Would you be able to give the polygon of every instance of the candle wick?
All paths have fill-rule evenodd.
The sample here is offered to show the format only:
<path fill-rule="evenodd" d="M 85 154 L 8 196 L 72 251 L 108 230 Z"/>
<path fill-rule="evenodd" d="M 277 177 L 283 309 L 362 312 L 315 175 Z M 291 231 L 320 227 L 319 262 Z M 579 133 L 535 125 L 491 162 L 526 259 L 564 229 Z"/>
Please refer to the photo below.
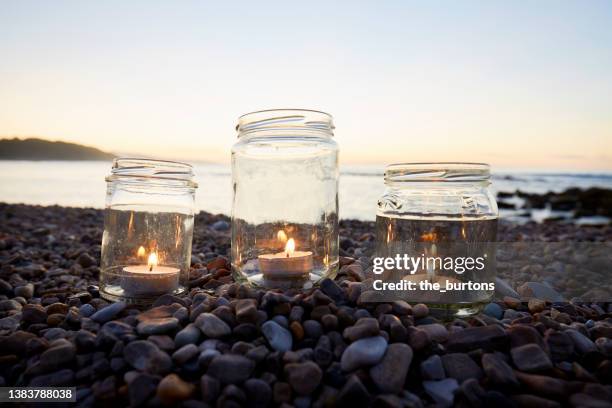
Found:
<path fill-rule="evenodd" d="M 149 270 L 151 273 L 153 269 L 153 265 L 150 265 Z"/>
<path fill-rule="evenodd" d="M 286 257 L 289 258 L 289 252 L 286 252 Z"/>

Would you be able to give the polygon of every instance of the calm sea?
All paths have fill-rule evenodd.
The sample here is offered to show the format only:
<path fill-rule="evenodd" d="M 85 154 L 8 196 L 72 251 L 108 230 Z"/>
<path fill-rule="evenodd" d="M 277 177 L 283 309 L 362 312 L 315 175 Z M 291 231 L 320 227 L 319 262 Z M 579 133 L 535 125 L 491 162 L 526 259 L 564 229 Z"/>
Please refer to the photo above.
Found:
<path fill-rule="evenodd" d="M 55 204 L 66 206 L 104 208 L 105 188 L 104 178 L 109 173 L 111 164 L 107 162 L 92 161 L 0 161 L 0 202 L 50 205 Z M 526 192 L 539 193 L 550 191 L 560 192 L 570 187 L 588 188 L 594 186 L 612 189 L 612 173 L 568 173 L 548 171 L 506 171 L 493 169 L 493 191 L 513 192 L 519 189 Z M 350 166 L 341 166 L 339 197 L 341 218 L 350 219 L 375 220 L 376 203 L 384 188 L 383 177 L 384 165 Z M 217 164 L 195 164 L 194 168 L 199 186 L 196 195 L 197 208 L 208 212 L 228 214 L 231 208 L 231 174 L 229 165 Z"/>

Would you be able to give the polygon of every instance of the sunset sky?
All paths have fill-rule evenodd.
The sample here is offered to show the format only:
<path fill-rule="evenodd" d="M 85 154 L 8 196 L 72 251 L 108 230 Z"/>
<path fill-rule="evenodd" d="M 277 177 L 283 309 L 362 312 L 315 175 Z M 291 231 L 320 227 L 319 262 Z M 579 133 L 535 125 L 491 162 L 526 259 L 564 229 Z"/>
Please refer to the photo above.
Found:
<path fill-rule="evenodd" d="M 503 167 L 612 170 L 612 1 L 445 1 L 425 2 L 391 1 L 344 2 L 66 1 L 1 1 L 0 6 L 0 137 L 39 137 L 76 142 L 114 152 L 190 160 L 228 162 L 230 146 L 235 142 L 234 128 L 238 115 L 259 109 L 300 107 L 322 110 L 334 115 L 342 163 L 384 163 L 402 161 L 484 161 Z"/>

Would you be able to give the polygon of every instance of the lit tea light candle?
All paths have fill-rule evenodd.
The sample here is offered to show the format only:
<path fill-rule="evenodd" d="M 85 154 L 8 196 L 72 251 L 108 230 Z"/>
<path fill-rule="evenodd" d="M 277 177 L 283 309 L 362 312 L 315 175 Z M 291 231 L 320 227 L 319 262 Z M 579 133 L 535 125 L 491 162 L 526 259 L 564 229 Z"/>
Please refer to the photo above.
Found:
<path fill-rule="evenodd" d="M 173 292 L 178 288 L 180 271 L 178 268 L 158 265 L 159 261 L 157 252 L 153 251 L 148 256 L 147 264 L 127 266 L 123 268 L 123 273 L 121 286 L 124 291 L 126 296 L 156 296 Z M 146 255 L 144 247 L 140 247 L 137 253 L 138 258 L 142 258 Z"/>
<path fill-rule="evenodd" d="M 284 251 L 272 254 L 265 254 L 258 256 L 260 270 L 265 278 L 269 279 L 290 278 L 302 278 L 309 275 L 313 268 L 313 259 L 312 252 L 308 251 L 295 251 L 295 240 L 291 238 L 287 240 Z"/>

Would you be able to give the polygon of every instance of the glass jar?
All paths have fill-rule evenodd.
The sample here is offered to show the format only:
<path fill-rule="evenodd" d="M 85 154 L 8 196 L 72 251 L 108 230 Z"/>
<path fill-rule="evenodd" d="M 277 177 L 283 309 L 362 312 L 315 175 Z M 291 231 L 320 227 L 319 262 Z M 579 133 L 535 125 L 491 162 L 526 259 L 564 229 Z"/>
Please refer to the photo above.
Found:
<path fill-rule="evenodd" d="M 487 164 L 473 163 L 407 163 L 388 165 L 385 172 L 386 190 L 378 202 L 376 226 L 377 244 L 376 258 L 401 258 L 401 262 L 386 270 L 377 277 L 387 282 L 401 283 L 399 291 L 387 290 L 385 294 L 418 303 L 426 303 L 435 314 L 448 317 L 469 315 L 478 312 L 481 306 L 491 300 L 494 292 L 495 272 L 495 252 L 494 243 L 496 239 L 498 210 L 494 196 L 490 189 L 490 169 Z M 438 283 L 440 291 L 427 285 L 419 286 L 424 280 L 431 284 Z M 408 257 L 407 264 L 403 264 L 404 256 Z M 410 290 L 409 281 L 414 285 Z"/>
<path fill-rule="evenodd" d="M 232 149 L 233 204 L 232 209 L 232 267 L 235 280 L 267 288 L 308 289 L 321 278 L 334 276 L 338 265 L 338 145 L 332 140 L 334 126 L 330 115 L 319 111 L 282 109 L 256 112 L 241 116 L 236 127 L 239 139 Z"/>
<path fill-rule="evenodd" d="M 120 300 L 136 304 L 149 304 L 162 294 L 182 294 L 188 286 L 194 219 L 195 190 L 197 186 L 191 166 L 183 163 L 157 160 L 124 158 L 114 159 L 111 174 L 106 179 L 107 187 L 104 229 L 101 250 L 100 293 L 106 300 L 116 301 Z"/>

